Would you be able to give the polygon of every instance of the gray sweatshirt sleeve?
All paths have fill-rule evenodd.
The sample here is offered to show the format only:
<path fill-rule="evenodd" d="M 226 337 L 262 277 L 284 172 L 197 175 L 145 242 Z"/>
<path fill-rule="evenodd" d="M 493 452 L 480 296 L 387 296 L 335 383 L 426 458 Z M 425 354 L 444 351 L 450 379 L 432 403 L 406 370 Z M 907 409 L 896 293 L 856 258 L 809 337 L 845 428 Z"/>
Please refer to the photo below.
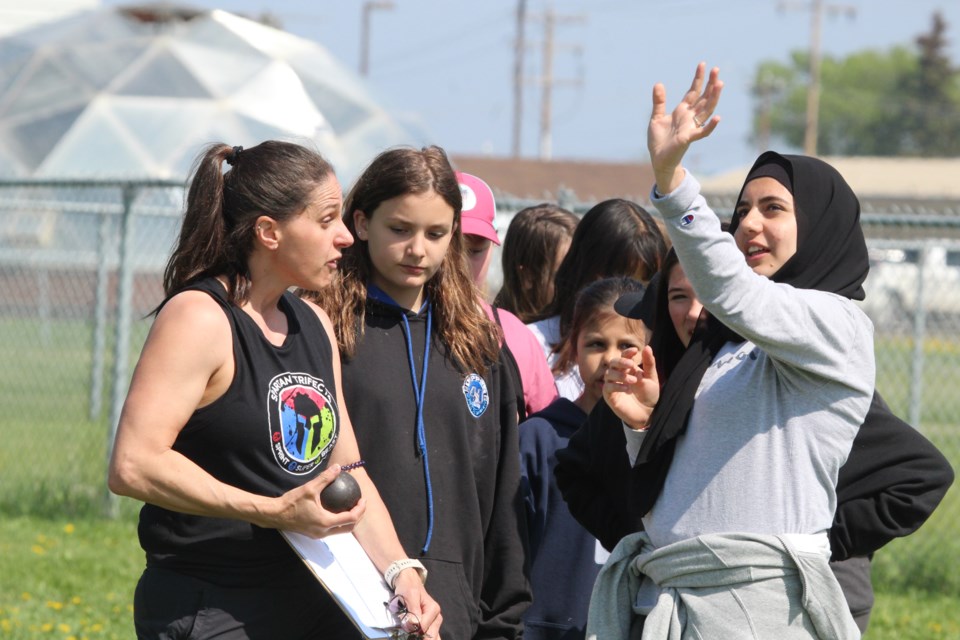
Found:
<path fill-rule="evenodd" d="M 661 214 L 685 272 L 697 295 L 708 311 L 727 326 L 758 346 L 771 358 L 783 376 L 802 375 L 809 386 L 811 377 L 842 382 L 862 392 L 872 392 L 874 377 L 873 330 L 868 318 L 853 302 L 834 294 L 780 284 L 751 271 L 734 241 L 733 236 L 721 230 L 719 219 L 700 194 L 700 185 L 688 171 L 681 185 L 669 195 L 659 195 L 654 189 L 651 200 Z"/>

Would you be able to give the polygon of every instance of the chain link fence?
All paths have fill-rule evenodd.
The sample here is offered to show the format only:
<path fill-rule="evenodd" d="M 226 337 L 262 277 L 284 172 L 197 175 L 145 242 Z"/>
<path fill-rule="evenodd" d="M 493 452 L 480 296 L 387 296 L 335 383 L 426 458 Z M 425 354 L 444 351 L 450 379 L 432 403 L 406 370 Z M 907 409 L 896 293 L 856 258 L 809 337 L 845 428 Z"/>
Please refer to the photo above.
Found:
<path fill-rule="evenodd" d="M 176 237 L 183 200 L 183 183 L 168 181 L 110 182 L 52 181 L 0 182 L 0 356 L 4 365 L 0 371 L 0 514 L 92 516 L 134 511 L 137 505 L 109 497 L 105 484 L 106 462 L 133 365 L 150 325 L 152 309 L 162 300 L 162 271 Z M 863 200 L 863 218 L 873 264 L 863 307 L 876 323 L 877 386 L 895 412 L 937 444 L 957 468 L 960 464 L 960 233 L 960 201 Z M 960 595 L 960 579 L 950 569 L 960 564 L 960 543 L 954 534 L 960 521 L 960 500 L 952 493 L 920 532 L 881 551 L 875 575 L 908 586 L 946 590 Z M 501 200 L 497 223 L 502 232 L 515 211 L 534 203 Z M 721 194 L 707 198 L 720 212 L 732 210 L 732 198 Z M 568 200 L 562 204 L 579 214 L 591 204 Z"/>

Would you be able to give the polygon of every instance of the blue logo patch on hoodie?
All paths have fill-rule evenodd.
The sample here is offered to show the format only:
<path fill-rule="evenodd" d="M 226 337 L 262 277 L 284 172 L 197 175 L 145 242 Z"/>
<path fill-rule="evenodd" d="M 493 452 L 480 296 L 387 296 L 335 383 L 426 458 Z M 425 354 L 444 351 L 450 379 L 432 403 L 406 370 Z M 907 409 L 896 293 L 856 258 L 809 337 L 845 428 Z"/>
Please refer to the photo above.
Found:
<path fill-rule="evenodd" d="M 680 221 L 680 226 L 686 227 L 692 224 L 695 220 L 695 216 L 691 213 L 683 216 Z"/>
<path fill-rule="evenodd" d="M 483 378 L 475 373 L 471 373 L 466 378 L 463 384 L 462 389 L 467 406 L 470 412 L 475 418 L 479 418 L 485 411 L 489 404 L 489 396 L 486 384 Z"/>

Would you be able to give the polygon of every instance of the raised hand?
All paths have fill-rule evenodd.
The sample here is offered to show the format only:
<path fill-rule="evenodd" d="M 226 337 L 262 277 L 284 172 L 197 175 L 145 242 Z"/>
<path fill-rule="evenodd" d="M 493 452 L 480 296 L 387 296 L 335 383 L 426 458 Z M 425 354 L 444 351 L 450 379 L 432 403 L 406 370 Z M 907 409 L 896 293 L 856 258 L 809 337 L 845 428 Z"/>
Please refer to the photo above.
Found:
<path fill-rule="evenodd" d="M 618 417 L 631 428 L 637 430 L 645 429 L 649 418 L 659 398 L 660 388 L 653 352 L 650 346 L 645 346 L 641 353 L 635 348 L 623 350 L 623 357 L 610 363 L 606 372 L 603 393 L 605 401 Z M 640 363 L 636 361 L 639 353 Z"/>
<path fill-rule="evenodd" d="M 648 128 L 648 148 L 659 194 L 665 194 L 674 190 L 684 177 L 681 161 L 690 144 L 711 134 L 721 119 L 714 114 L 724 84 L 719 79 L 719 69 L 715 67 L 711 70 L 705 88 L 704 83 L 706 65 L 702 61 L 697 67 L 691 86 L 672 113 L 666 113 L 666 90 L 662 83 L 657 83 L 653 89 L 653 109 Z"/>

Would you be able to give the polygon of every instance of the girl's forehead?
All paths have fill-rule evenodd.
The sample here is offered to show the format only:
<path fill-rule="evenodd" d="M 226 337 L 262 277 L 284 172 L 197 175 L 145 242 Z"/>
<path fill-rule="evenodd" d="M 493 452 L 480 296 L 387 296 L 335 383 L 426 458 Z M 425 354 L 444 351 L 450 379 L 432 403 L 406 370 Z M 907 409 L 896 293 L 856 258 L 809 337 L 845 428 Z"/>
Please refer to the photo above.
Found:
<path fill-rule="evenodd" d="M 642 321 L 627 318 L 619 314 L 611 306 L 599 309 L 590 315 L 583 324 L 580 333 L 601 332 L 611 330 L 618 331 L 622 331 L 626 333 L 640 333 L 644 331 L 644 325 Z"/>
<path fill-rule="evenodd" d="M 436 219 L 440 221 L 448 221 L 454 217 L 454 210 L 439 194 L 432 190 L 421 193 L 413 193 L 403 194 L 384 201 L 376 208 L 374 215 L 380 214 L 411 219 Z"/>
<path fill-rule="evenodd" d="M 788 202 L 792 203 L 794 199 L 792 194 L 789 189 L 776 179 L 768 176 L 763 176 L 751 180 L 744 186 L 740 201 L 754 202 L 764 198 L 775 197 Z"/>

